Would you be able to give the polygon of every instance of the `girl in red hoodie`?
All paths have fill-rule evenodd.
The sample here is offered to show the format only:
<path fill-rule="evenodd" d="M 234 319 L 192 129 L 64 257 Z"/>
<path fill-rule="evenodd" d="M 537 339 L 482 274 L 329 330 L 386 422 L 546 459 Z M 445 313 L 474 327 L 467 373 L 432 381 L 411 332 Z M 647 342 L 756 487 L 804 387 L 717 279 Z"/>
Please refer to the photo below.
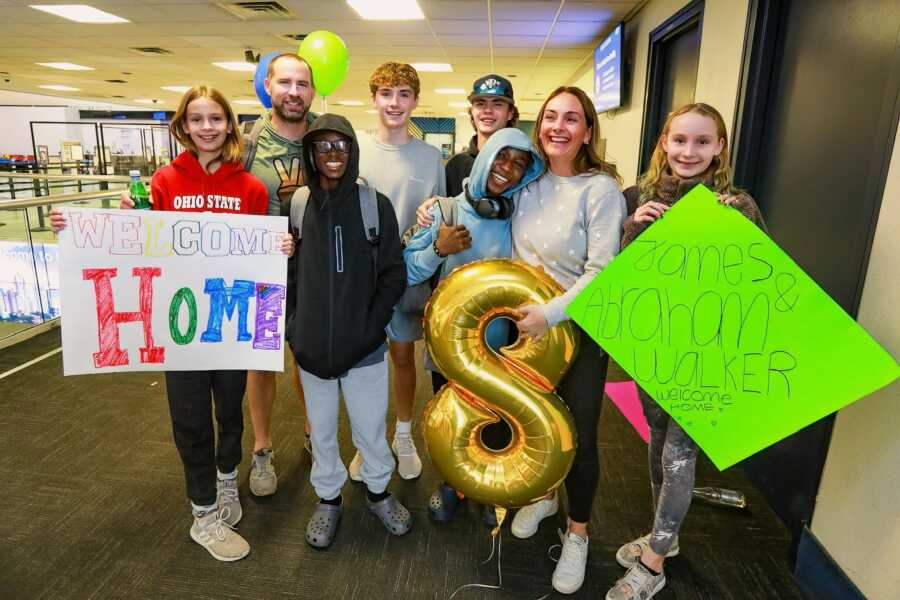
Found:
<path fill-rule="evenodd" d="M 250 549 L 248 543 L 232 529 L 242 517 L 237 484 L 237 471 L 241 458 L 241 439 L 243 431 L 242 398 L 246 389 L 246 370 L 216 370 L 212 371 L 167 371 L 165 375 L 174 439 L 184 466 L 187 494 L 191 501 L 194 520 L 190 530 L 191 538 L 203 546 L 218 560 L 233 561 L 245 557 Z M 268 195 L 265 185 L 244 169 L 241 163 L 242 143 L 236 118 L 228 102 L 218 90 L 205 86 L 194 86 L 185 93 L 170 125 L 170 131 L 185 149 L 171 164 L 156 171 L 151 181 L 151 194 L 154 210 L 254 214 L 267 215 Z M 57 209 L 51 212 L 51 224 L 56 231 L 65 227 L 65 219 Z M 134 208 L 134 202 L 123 191 L 119 208 Z M 287 235 L 281 249 L 287 254 L 293 253 L 293 240 Z M 218 427 L 218 445 L 212 421 L 211 397 L 215 403 L 215 416 Z"/>

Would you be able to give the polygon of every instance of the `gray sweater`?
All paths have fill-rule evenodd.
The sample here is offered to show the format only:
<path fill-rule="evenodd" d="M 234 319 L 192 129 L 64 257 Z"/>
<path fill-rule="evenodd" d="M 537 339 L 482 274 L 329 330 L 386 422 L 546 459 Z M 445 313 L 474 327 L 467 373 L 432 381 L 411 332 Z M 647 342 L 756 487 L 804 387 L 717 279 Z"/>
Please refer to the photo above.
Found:
<path fill-rule="evenodd" d="M 545 175 L 519 192 L 516 198 L 516 208 L 512 221 L 513 256 L 531 264 L 541 266 L 568 291 L 543 306 L 545 318 L 551 326 L 569 318 L 564 310 L 577 294 L 618 254 L 623 222 L 626 216 L 625 200 L 615 180 L 605 174 L 589 173 L 567 177 L 558 176 L 548 171 Z"/>

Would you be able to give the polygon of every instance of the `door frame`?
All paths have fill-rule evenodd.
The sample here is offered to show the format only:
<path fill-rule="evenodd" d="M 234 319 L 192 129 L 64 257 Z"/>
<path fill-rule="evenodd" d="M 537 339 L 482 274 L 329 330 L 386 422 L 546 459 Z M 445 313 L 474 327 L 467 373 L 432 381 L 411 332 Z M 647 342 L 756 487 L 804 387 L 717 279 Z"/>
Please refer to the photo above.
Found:
<path fill-rule="evenodd" d="M 660 121 L 661 100 L 658 93 L 663 75 L 664 43 L 696 26 L 702 42 L 702 29 L 705 0 L 693 0 L 649 33 L 647 78 L 645 88 L 643 106 L 643 118 L 641 128 L 637 178 L 646 170 L 650 153 L 657 143 L 657 136 L 653 126 Z"/>
<path fill-rule="evenodd" d="M 744 51 L 733 129 L 732 158 L 735 183 L 754 195 L 759 177 L 758 168 L 760 161 L 765 124 L 769 114 L 769 99 L 776 83 L 771 76 L 775 63 L 781 59 L 783 36 L 781 23 L 785 22 L 790 3 L 784 0 L 750 0 Z M 855 294 L 848 312 L 853 318 L 857 317 L 889 168 L 891 152 L 882 152 L 880 161 L 873 161 L 861 195 L 872 200 L 872 210 L 865 250 L 860 259 Z M 878 125 L 879 137 L 872 141 L 873 145 L 887 150 L 892 148 L 900 118 L 900 42 L 894 48 L 893 60 L 894 68 L 888 71 L 888 92 L 882 101 Z"/>

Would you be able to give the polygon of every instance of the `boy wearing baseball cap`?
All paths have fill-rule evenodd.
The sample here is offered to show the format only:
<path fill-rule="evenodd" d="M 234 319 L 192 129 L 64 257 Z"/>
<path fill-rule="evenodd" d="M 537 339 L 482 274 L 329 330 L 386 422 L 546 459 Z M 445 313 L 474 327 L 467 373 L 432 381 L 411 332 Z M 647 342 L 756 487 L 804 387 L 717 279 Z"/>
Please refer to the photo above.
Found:
<path fill-rule="evenodd" d="M 469 112 L 471 123 L 476 133 L 472 138 L 467 150 L 452 157 L 446 165 L 446 192 L 449 197 L 454 197 L 463 192 L 462 182 L 470 174 L 475 158 L 489 137 L 499 129 L 515 126 L 519 116 L 514 100 L 513 88 L 508 79 L 496 74 L 488 74 L 476 80 L 468 97 L 471 106 Z"/>

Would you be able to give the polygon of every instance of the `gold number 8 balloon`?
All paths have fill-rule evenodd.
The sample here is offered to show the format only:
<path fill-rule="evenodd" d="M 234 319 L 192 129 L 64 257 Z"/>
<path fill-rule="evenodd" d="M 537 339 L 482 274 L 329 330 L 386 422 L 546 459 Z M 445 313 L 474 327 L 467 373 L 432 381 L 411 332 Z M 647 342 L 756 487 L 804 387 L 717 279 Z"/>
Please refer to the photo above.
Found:
<path fill-rule="evenodd" d="M 450 381 L 424 407 L 424 436 L 433 462 L 447 483 L 470 498 L 502 509 L 530 504 L 544 497 L 561 485 L 573 464 L 576 443 L 575 426 L 570 412 L 554 390 L 576 355 L 578 338 L 571 320 L 550 328 L 538 341 L 522 336 L 512 345 L 494 351 L 485 343 L 485 331 L 489 322 L 498 317 L 516 318 L 515 308 L 525 304 L 543 304 L 564 291 L 545 271 L 516 260 L 488 259 L 457 268 L 438 285 L 424 311 L 425 343 L 438 369 Z M 507 448 L 496 450 L 486 447 L 479 436 L 484 427 L 503 418 L 513 435 Z M 501 522 L 506 510 L 498 511 Z"/>

